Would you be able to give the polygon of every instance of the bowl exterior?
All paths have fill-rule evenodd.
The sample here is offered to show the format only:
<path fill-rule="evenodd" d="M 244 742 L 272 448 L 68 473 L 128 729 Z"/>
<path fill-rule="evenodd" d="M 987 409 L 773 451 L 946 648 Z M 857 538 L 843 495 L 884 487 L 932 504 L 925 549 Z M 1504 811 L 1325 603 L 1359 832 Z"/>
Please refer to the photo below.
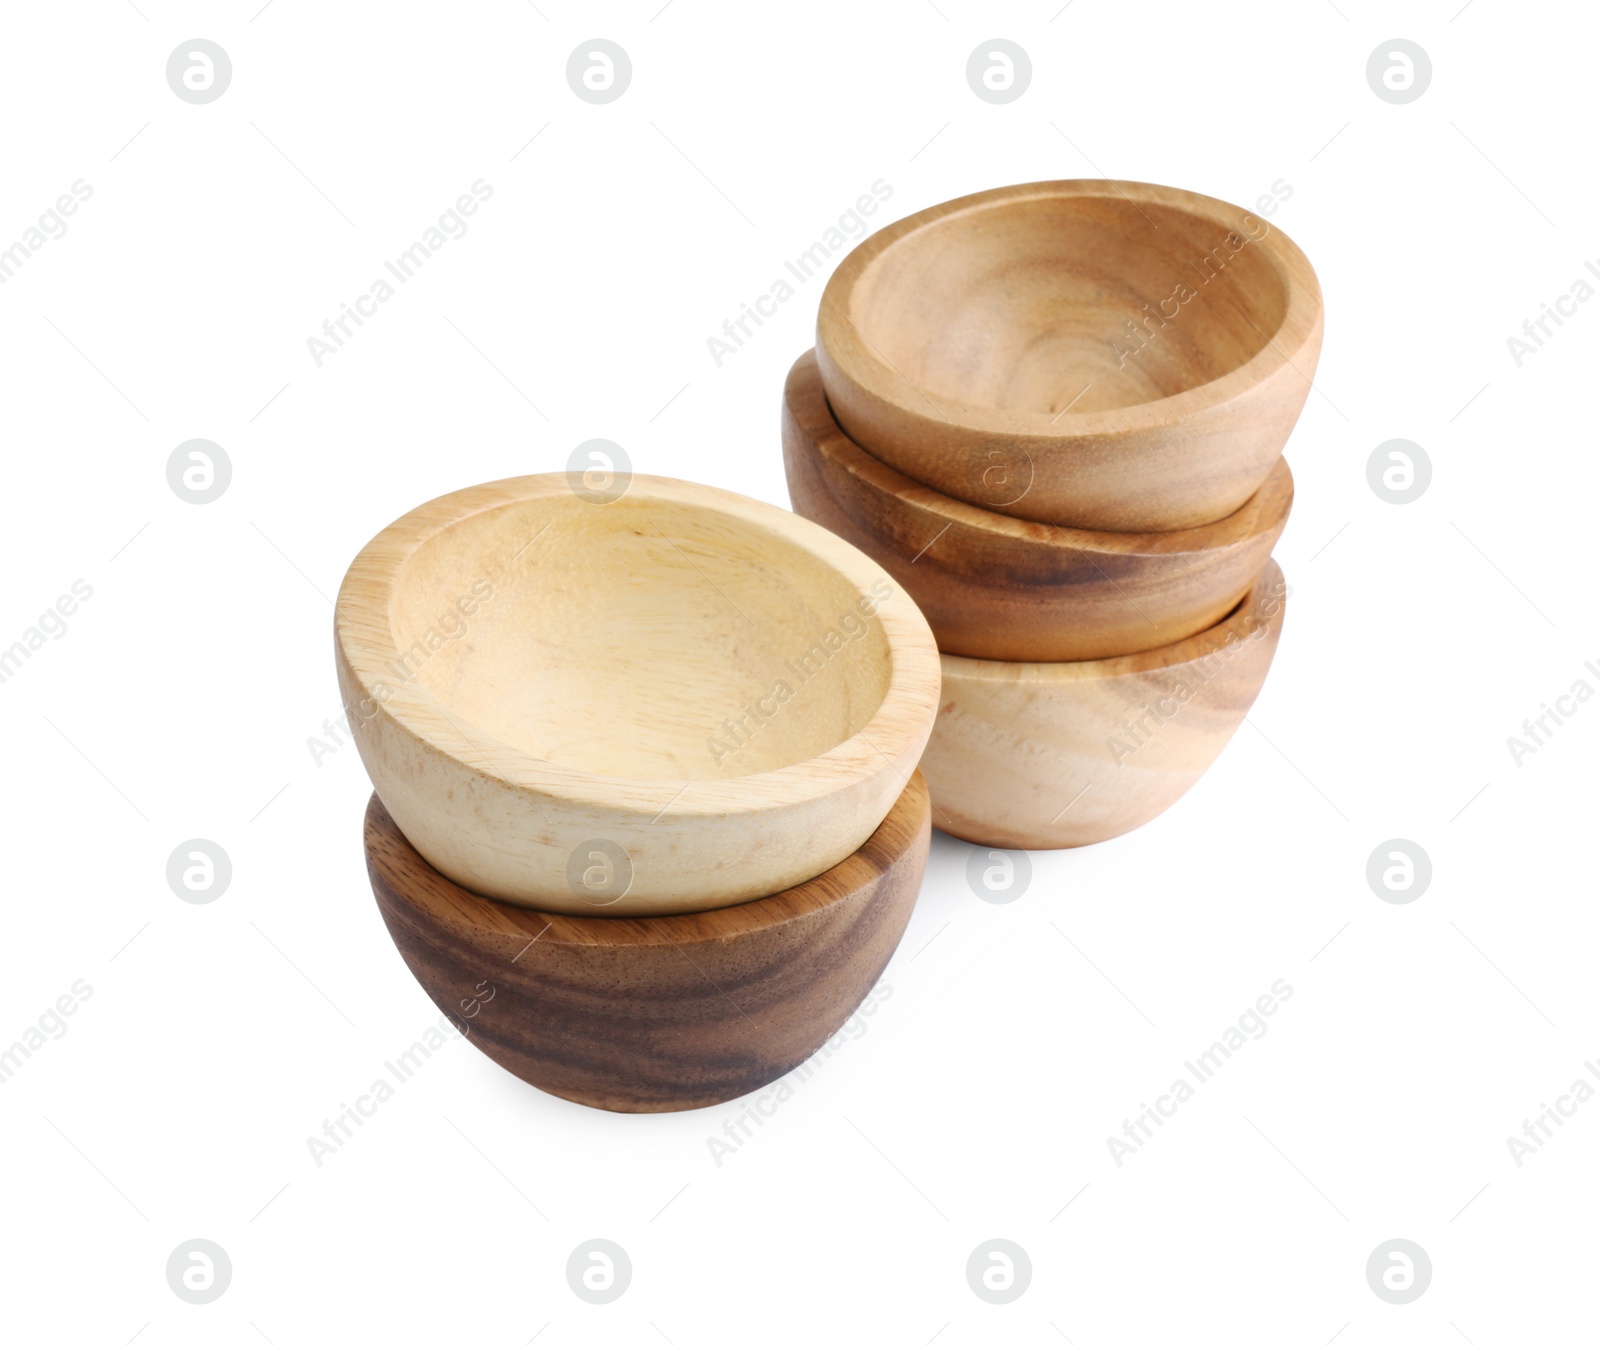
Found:
<path fill-rule="evenodd" d="M 1242 722 L 1265 681 L 1281 632 L 1288 593 L 1280 569 L 1271 561 L 1237 610 L 1212 629 L 1161 651 L 1082 664 L 1028 665 L 945 658 L 941 713 L 922 763 L 932 794 L 940 829 L 975 844 L 1034 849 L 1075 847 L 1110 839 L 1145 824 L 1175 803 L 1207 770 Z"/>
<path fill-rule="evenodd" d="M 434 1003 L 492 1060 L 537 1088 L 585 1105 L 626 1112 L 674 1111 L 713 1105 L 754 1091 L 801 1067 L 858 1011 L 869 1013 L 890 989 L 874 989 L 907 924 L 923 874 L 931 835 L 927 784 L 917 775 L 864 846 L 835 868 L 790 892 L 709 914 L 618 920 L 564 917 L 496 903 L 464 890 L 425 864 L 375 796 L 365 821 L 368 869 L 380 912 L 405 962 Z"/>
<path fill-rule="evenodd" d="M 874 458 L 842 432 L 829 409 L 812 351 L 793 366 L 785 387 L 782 430 L 786 475 L 794 510 L 840 535 L 878 562 L 920 605 L 943 652 L 981 659 L 1044 662 L 1102 659 L 1168 645 L 1209 628 L 1235 606 L 1262 570 L 1287 520 L 1293 497 L 1292 476 L 1281 458 L 1265 483 L 1240 509 L 1215 525 L 1173 533 L 1135 534 L 1093 532 L 1007 518 L 940 494 Z"/>

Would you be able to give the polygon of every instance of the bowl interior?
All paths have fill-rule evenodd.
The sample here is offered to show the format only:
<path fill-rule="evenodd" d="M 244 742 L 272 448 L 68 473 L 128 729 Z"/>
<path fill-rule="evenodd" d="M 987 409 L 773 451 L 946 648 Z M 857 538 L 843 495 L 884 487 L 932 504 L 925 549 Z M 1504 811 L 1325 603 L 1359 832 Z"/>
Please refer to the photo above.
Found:
<path fill-rule="evenodd" d="M 1287 284 L 1262 243 L 1268 226 L 1241 211 L 1219 215 L 1110 194 L 1033 196 L 994 201 L 941 217 L 894 241 L 868 263 L 850 293 L 850 319 L 884 360 L 930 398 L 965 408 L 1021 416 L 1110 411 L 1168 397 L 1220 378 L 1255 357 L 1281 325 L 1290 303 Z"/>
<path fill-rule="evenodd" d="M 889 691 L 890 657 L 886 632 L 853 582 L 803 547 L 750 521 L 701 505 L 649 498 L 636 490 L 609 504 L 592 504 L 566 492 L 502 505 L 470 515 L 430 535 L 405 559 L 393 588 L 388 620 L 400 658 L 392 673 L 419 682 L 451 717 L 525 754 L 587 773 L 629 779 L 719 779 L 769 771 L 811 759 L 847 740 L 873 716 Z"/>

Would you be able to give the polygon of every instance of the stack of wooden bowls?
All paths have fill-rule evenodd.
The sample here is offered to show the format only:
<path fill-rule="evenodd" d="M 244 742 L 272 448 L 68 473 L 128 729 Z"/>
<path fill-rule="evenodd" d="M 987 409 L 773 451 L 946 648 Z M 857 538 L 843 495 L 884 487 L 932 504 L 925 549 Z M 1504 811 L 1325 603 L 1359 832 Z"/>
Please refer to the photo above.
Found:
<path fill-rule="evenodd" d="M 1310 389 L 1323 334 L 1320 289 L 1306 257 L 1286 236 L 1249 211 L 1189 191 L 1098 179 L 1034 184 L 988 191 L 922 211 L 869 237 L 841 263 L 821 298 L 816 349 L 797 360 L 785 386 L 782 441 L 793 507 L 874 557 L 925 611 L 943 653 L 941 710 L 923 763 L 939 827 L 978 844 L 1031 848 L 1073 847 L 1119 835 L 1162 813 L 1202 775 L 1240 724 L 1264 681 L 1282 627 L 1287 588 L 1270 552 L 1287 519 L 1294 486 L 1281 452 Z"/>
<path fill-rule="evenodd" d="M 792 1070 L 842 1027 L 876 981 L 902 935 L 921 880 L 931 832 L 928 790 L 917 770 L 938 707 L 939 655 L 926 619 L 878 565 L 828 531 L 789 512 L 705 486 L 643 476 L 596 493 L 555 474 L 490 483 L 432 500 L 384 529 L 358 555 L 341 586 L 336 613 L 337 672 L 352 733 L 376 791 L 365 820 L 368 869 L 383 917 L 405 961 L 434 1002 L 490 1057 L 539 1088 L 587 1104 L 625 1111 L 677 1110 L 736 1098 Z"/>

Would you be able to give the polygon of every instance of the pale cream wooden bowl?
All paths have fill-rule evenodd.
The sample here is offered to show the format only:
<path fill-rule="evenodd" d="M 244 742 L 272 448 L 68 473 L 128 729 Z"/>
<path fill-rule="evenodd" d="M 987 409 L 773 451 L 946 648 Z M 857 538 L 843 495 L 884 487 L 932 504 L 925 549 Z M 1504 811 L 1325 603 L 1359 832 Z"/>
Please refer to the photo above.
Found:
<path fill-rule="evenodd" d="M 1213 628 L 1174 644 L 1133 655 L 1087 662 L 1031 663 L 987 661 L 944 655 L 941 712 L 921 765 L 932 792 L 935 825 L 975 844 L 1034 849 L 1075 847 L 1109 839 L 1145 824 L 1176 802 L 1210 766 L 1247 715 L 1267 675 L 1282 629 L 1287 593 L 1280 567 L 1271 560 L 1237 608 Z"/>
<path fill-rule="evenodd" d="M 642 475 L 609 504 L 578 497 L 559 473 L 482 484 L 426 503 L 381 531 L 356 557 L 340 589 L 335 622 L 339 680 L 354 738 L 379 797 L 407 839 L 438 872 L 481 895 L 564 914 L 629 916 L 711 910 L 806 883 L 855 852 L 883 821 L 917 765 L 937 708 L 939 669 L 934 639 L 919 610 L 878 565 L 826 530 L 786 511 L 710 487 Z"/>
<path fill-rule="evenodd" d="M 835 270 L 820 301 L 816 346 L 822 380 L 838 423 L 859 446 L 918 482 L 978 506 L 1045 523 L 1114 531 L 1158 531 L 1200 526 L 1232 514 L 1262 485 L 1278 459 L 1308 395 L 1322 340 L 1322 299 L 1306 256 L 1282 232 L 1246 210 L 1196 193 L 1140 183 L 1088 180 L 1027 184 L 983 192 L 923 210 L 868 237 Z"/>

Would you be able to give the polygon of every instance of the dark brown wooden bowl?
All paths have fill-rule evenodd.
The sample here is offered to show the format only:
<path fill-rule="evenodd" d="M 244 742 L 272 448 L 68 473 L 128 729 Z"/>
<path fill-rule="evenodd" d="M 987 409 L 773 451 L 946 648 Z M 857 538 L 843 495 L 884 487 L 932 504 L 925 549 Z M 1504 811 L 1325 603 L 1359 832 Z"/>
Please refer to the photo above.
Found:
<path fill-rule="evenodd" d="M 624 1112 L 687 1111 L 740 1097 L 786 1074 L 819 1049 L 846 1021 L 880 976 L 903 934 L 920 886 L 930 842 L 930 801 L 919 771 L 865 845 L 838 865 L 800 886 L 747 903 L 705 912 L 636 918 L 550 914 L 481 897 L 439 874 L 410 846 L 375 794 L 366 814 L 365 845 L 370 879 L 385 923 L 408 967 L 437 1006 L 467 1027 L 467 1039 L 505 1069 L 546 1092 L 589 1106 Z"/>

